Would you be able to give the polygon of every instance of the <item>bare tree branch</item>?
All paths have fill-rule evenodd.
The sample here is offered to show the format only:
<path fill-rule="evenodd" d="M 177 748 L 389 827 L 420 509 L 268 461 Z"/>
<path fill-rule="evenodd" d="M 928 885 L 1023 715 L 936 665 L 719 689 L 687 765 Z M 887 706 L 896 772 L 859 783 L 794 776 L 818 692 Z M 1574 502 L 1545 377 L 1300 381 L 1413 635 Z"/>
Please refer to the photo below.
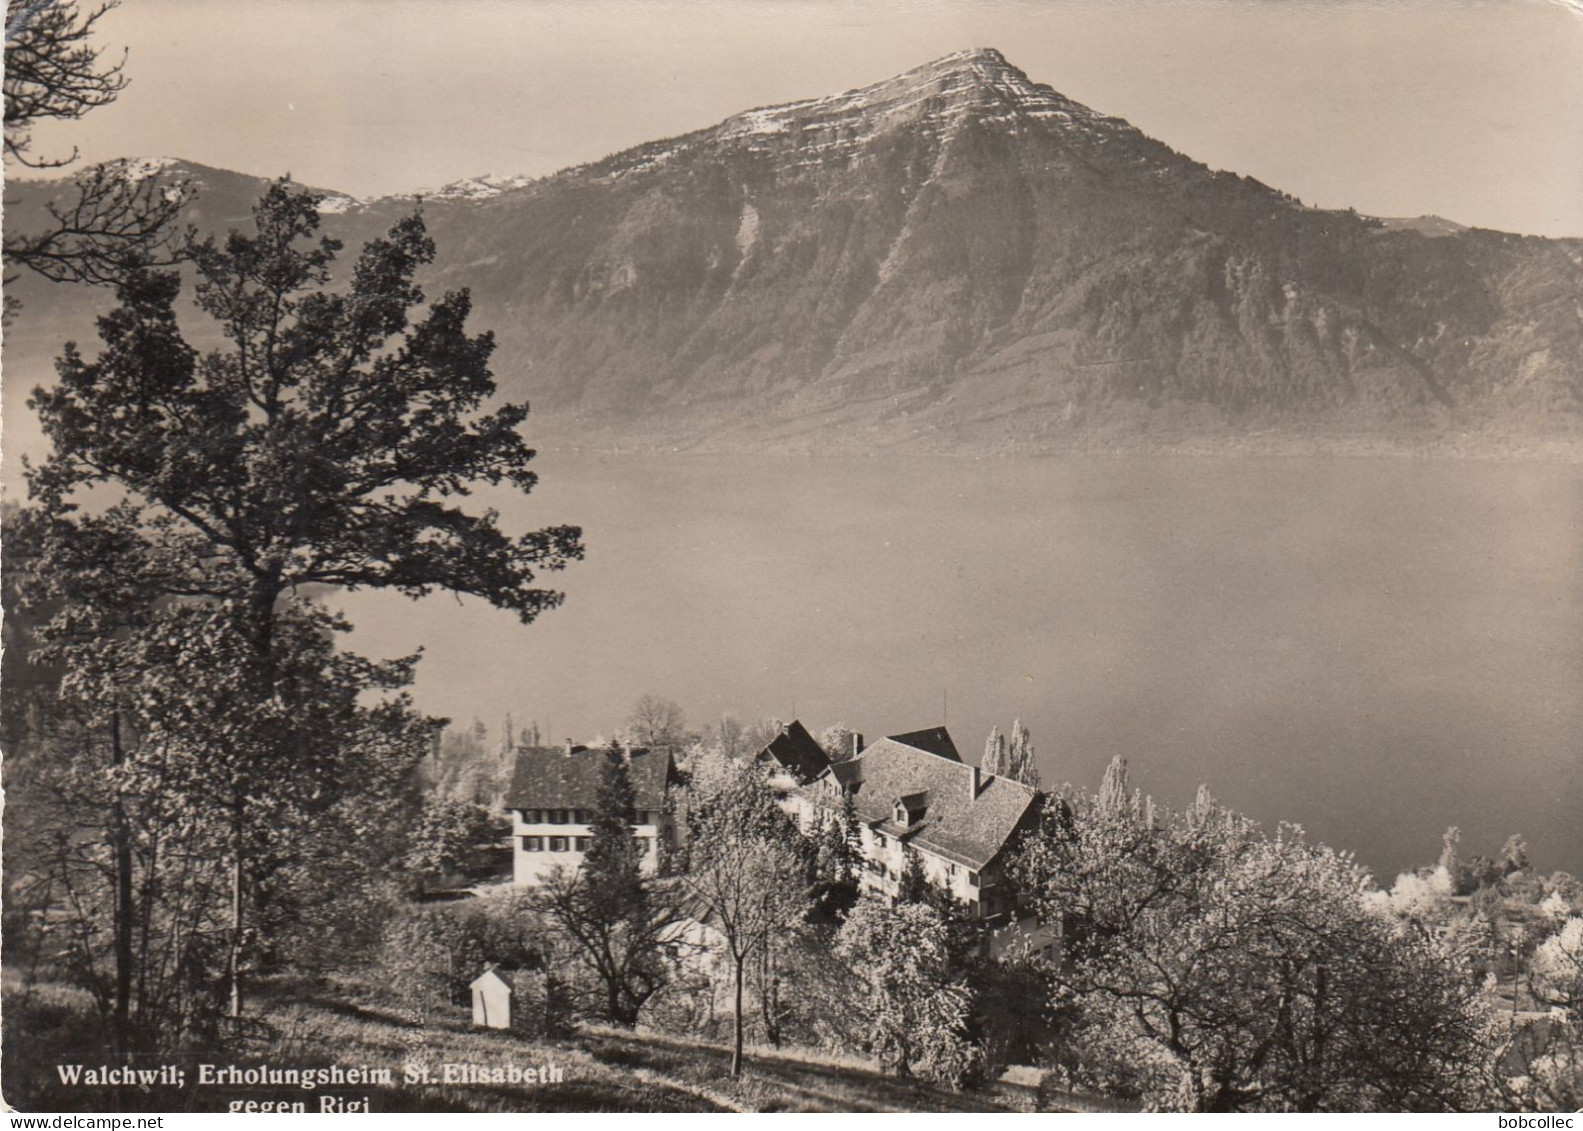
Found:
<path fill-rule="evenodd" d="M 65 202 L 55 201 L 46 206 L 52 223 L 37 233 L 6 233 L 4 248 L 6 264 L 26 267 L 51 280 L 112 286 L 138 266 L 169 266 L 183 259 L 194 233 L 176 228 L 175 221 L 191 193 L 187 183 L 150 176 L 135 176 L 128 162 L 120 161 L 91 167 L 77 176 L 74 191 Z"/>
<path fill-rule="evenodd" d="M 5 234 L 4 255 L 6 265 L 26 267 L 52 280 L 112 286 L 133 267 L 168 265 L 182 258 L 192 236 L 175 230 L 174 223 L 190 192 L 186 182 L 150 175 L 123 160 L 94 166 L 77 175 L 71 200 L 46 205 L 51 221 L 41 232 Z M 103 48 L 92 43 L 98 21 L 118 3 L 110 0 L 84 12 L 71 0 L 8 0 L 6 16 L 4 153 L 6 161 L 37 169 L 63 168 L 76 160 L 79 152 L 47 157 L 32 152 L 32 128 L 40 121 L 72 121 L 113 102 L 126 87 L 125 54 L 111 65 L 102 61 Z"/>
<path fill-rule="evenodd" d="M 91 110 L 113 102 L 129 82 L 123 74 L 125 56 L 112 66 L 100 67 L 101 48 L 90 43 L 96 23 L 119 2 L 112 0 L 82 14 L 70 0 L 7 0 L 4 89 L 5 99 L 4 137 L 5 156 L 33 168 L 61 167 L 76 159 L 76 149 L 65 158 L 40 158 L 31 154 L 31 127 L 39 120 L 76 120 Z"/>

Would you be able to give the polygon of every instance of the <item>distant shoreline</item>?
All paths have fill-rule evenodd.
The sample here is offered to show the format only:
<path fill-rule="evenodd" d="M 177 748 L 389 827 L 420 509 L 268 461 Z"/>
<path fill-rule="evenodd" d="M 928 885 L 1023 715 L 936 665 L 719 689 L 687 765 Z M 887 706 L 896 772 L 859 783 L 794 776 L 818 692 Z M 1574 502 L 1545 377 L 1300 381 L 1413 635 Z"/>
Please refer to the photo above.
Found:
<path fill-rule="evenodd" d="M 1161 456 L 1207 458 L 1380 458 L 1583 465 L 1583 437 L 1542 437 L 1475 434 L 1426 438 L 1376 436 L 1357 433 L 1304 434 L 1271 430 L 1240 434 L 1205 434 L 1155 438 L 1140 434 L 1030 439 L 1011 437 L 990 444 L 855 428 L 810 441 L 805 437 L 739 434 L 688 437 L 661 433 L 636 437 L 617 428 L 593 428 L 567 418 L 535 414 L 528 423 L 530 437 L 540 452 L 620 456 L 749 455 L 781 458 L 938 457 L 968 460 L 1042 458 L 1065 456 Z M 586 429 L 585 441 L 567 444 L 561 436 Z"/>

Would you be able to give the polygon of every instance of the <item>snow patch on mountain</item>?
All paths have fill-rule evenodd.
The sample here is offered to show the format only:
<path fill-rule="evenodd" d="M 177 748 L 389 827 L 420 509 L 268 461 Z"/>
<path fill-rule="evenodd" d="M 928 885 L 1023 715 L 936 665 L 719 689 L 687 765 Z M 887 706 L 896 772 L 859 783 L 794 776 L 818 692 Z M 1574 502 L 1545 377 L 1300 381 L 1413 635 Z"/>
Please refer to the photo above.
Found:
<path fill-rule="evenodd" d="M 119 165 L 126 179 L 134 184 L 180 164 L 177 159 L 168 157 L 142 157 L 140 158 L 128 158 L 108 164 Z"/>
<path fill-rule="evenodd" d="M 492 174 L 484 174 L 479 176 L 454 181 L 433 189 L 421 189 L 411 194 L 399 194 L 385 199 L 411 199 L 419 197 L 428 200 L 459 201 L 479 201 L 493 198 L 505 193 L 532 185 L 537 178 L 525 175 L 503 176 Z"/>
<path fill-rule="evenodd" d="M 683 154 L 722 145 L 752 155 L 788 154 L 794 169 L 818 169 L 823 165 L 838 166 L 896 127 L 914 124 L 948 143 L 965 120 L 972 119 L 1017 136 L 1031 130 L 1056 132 L 1083 146 L 1103 145 L 1116 138 L 1141 139 L 1142 135 L 1125 121 L 1103 115 L 1029 78 L 994 49 L 982 48 L 956 52 L 878 83 L 832 95 L 753 109 L 730 117 L 714 127 L 665 141 L 651 143 L 566 173 L 592 175 L 596 181 L 608 183 L 651 170 Z"/>
<path fill-rule="evenodd" d="M 721 129 L 719 136 L 723 138 L 731 138 L 743 136 L 779 134 L 789 132 L 790 124 L 785 107 L 749 111 L 728 120 Z"/>
<path fill-rule="evenodd" d="M 363 206 L 363 201 L 349 195 L 337 193 L 326 193 L 316 206 L 317 212 L 321 215 L 334 215 L 343 214 Z"/>

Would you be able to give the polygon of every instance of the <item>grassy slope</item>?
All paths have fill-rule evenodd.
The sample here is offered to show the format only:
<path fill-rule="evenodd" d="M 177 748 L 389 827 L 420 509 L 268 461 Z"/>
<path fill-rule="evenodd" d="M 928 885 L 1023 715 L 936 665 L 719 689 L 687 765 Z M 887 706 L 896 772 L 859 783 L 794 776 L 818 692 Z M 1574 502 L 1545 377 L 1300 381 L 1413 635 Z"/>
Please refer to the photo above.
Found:
<path fill-rule="evenodd" d="M 923 1083 L 879 1074 L 871 1063 L 855 1058 L 841 1058 L 803 1049 L 749 1048 L 741 1081 L 729 1079 L 730 1049 L 724 1045 L 650 1033 L 635 1033 L 599 1027 L 584 1027 L 574 1042 L 607 1063 L 632 1065 L 707 1090 L 742 1111 L 849 1111 L 872 1112 L 925 1111 L 1007 1111 L 1027 1107 L 1027 1089 L 997 1085 L 987 1090 L 955 1093 Z"/>
<path fill-rule="evenodd" d="M 417 1109 L 500 1111 L 597 1110 L 700 1111 L 1002 1111 L 1022 1106 L 1022 1089 L 999 1087 L 989 1092 L 954 1093 L 919 1082 L 883 1076 L 866 1062 L 825 1056 L 805 1050 L 752 1049 L 742 1079 L 729 1078 L 729 1048 L 709 1042 L 589 1025 L 560 1040 L 533 1040 L 506 1033 L 476 1030 L 456 1021 L 430 1022 L 419 1036 L 390 1016 L 367 1010 L 316 1006 L 303 1010 L 306 1049 L 336 1049 L 339 1063 L 387 1064 L 398 1072 L 406 1061 L 489 1065 L 554 1063 L 565 1072 L 563 1085 L 422 1086 L 402 1089 L 388 1101 Z"/>
<path fill-rule="evenodd" d="M 1006 1084 L 963 1094 L 879 1074 L 870 1063 L 802 1050 L 752 1049 L 742 1079 L 729 1078 L 729 1048 L 708 1042 L 589 1026 L 563 1038 L 545 1041 L 470 1027 L 458 1009 L 417 1029 L 385 1011 L 323 998 L 267 1011 L 271 1037 L 250 1056 L 222 1054 L 210 1058 L 216 1063 L 389 1067 L 398 1083 L 393 1088 L 357 1087 L 307 1091 L 291 1086 L 244 1088 L 206 1087 L 162 1095 L 136 1095 L 132 1089 L 61 1088 L 55 1081 L 56 1062 L 104 1063 L 100 1056 L 70 1049 L 67 1033 L 93 1030 L 78 994 L 49 994 L 51 1024 L 32 1006 L 8 1012 L 6 1101 L 29 1111 L 223 1110 L 232 1099 L 301 1100 L 317 1111 L 320 1095 L 371 1096 L 373 1111 L 1003 1111 L 1029 1108 L 1032 1090 Z M 446 1063 L 489 1067 L 555 1065 L 565 1074 L 562 1082 L 550 1084 L 402 1084 L 403 1067 L 410 1063 L 429 1066 L 436 1081 Z"/>

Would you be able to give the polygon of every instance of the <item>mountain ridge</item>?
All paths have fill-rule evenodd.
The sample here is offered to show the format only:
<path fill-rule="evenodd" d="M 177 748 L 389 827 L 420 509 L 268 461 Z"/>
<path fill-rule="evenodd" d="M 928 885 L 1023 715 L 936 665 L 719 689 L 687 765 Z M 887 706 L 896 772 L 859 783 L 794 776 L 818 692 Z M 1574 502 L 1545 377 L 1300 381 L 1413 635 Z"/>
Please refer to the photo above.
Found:
<path fill-rule="evenodd" d="M 423 201 L 440 254 L 429 284 L 473 289 L 476 325 L 497 331 L 500 383 L 588 433 L 685 443 L 816 430 L 823 445 L 916 441 L 945 448 L 1042 450 L 1159 431 L 1237 435 L 1268 428 L 1394 434 L 1578 435 L 1583 417 L 1583 243 L 1465 229 L 1435 217 L 1390 221 L 1312 207 L 1250 178 L 1214 170 L 1031 79 L 990 47 L 954 53 L 853 91 L 745 110 L 711 126 L 537 178 L 473 178 Z M 408 196 L 359 201 L 338 193 L 324 210 L 326 227 L 349 241 L 366 238 L 413 203 Z M 198 215 L 207 227 L 236 222 L 244 176 L 204 171 L 205 182 L 240 178 Z"/>

